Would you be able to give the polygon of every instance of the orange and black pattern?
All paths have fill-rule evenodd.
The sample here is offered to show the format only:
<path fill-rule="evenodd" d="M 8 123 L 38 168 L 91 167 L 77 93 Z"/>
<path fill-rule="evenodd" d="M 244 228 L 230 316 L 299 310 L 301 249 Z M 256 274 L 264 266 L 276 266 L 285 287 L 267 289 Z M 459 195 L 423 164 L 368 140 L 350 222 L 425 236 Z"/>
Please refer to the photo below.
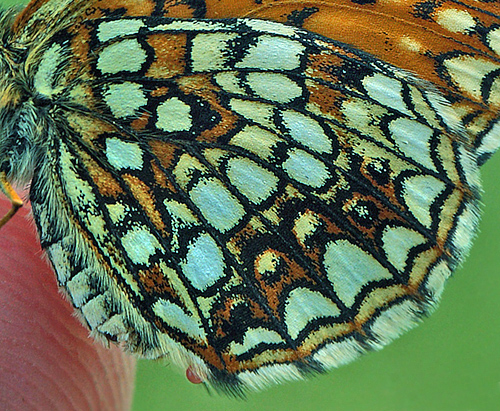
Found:
<path fill-rule="evenodd" d="M 1 17 L 0 74 L 0 174 L 3 190 L 8 193 L 12 182 L 30 183 L 30 197 L 41 242 L 53 265 L 61 285 L 95 337 L 124 344 L 128 350 L 148 358 L 168 357 L 220 390 L 235 393 L 343 365 L 369 349 L 378 349 L 412 326 L 438 302 L 444 283 L 469 250 L 479 217 L 479 167 L 499 146 L 498 106 L 500 102 L 500 24 L 498 2 L 410 1 L 263 1 L 34 0 L 22 11 L 5 11 Z"/>

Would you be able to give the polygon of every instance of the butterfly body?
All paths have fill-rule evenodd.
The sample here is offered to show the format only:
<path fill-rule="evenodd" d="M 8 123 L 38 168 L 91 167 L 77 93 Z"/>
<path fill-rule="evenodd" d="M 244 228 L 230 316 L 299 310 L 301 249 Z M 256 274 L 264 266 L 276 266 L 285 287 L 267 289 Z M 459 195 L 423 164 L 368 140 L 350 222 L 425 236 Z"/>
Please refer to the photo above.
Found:
<path fill-rule="evenodd" d="M 238 392 L 348 363 L 369 348 L 379 348 L 416 323 L 438 301 L 444 282 L 468 251 L 477 224 L 480 185 L 477 165 L 493 151 L 494 143 L 483 149 L 484 133 L 471 134 L 443 84 L 398 68 L 377 57 L 318 34 L 278 22 L 241 12 L 241 18 L 213 18 L 210 1 L 202 12 L 189 2 L 109 1 L 34 1 L 22 12 L 3 15 L 1 60 L 0 169 L 11 182 L 30 183 L 30 198 L 41 242 L 54 267 L 59 282 L 95 337 L 123 344 L 130 351 L 148 358 L 166 357 L 194 371 L 219 389 Z M 485 101 L 478 101 L 486 113 L 491 113 Z"/>

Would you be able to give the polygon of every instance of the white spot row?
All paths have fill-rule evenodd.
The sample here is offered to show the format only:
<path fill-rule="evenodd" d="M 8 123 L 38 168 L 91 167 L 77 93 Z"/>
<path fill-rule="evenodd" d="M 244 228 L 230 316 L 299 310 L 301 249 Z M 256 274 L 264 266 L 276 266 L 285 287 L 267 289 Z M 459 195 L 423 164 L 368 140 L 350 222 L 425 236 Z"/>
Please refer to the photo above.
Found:
<path fill-rule="evenodd" d="M 205 341 L 206 339 L 206 334 L 200 319 L 193 313 L 188 314 L 179 306 L 169 301 L 160 298 L 153 306 L 153 310 L 166 324 L 183 332 L 189 336 L 198 340 Z"/>
<path fill-rule="evenodd" d="M 346 240 L 337 240 L 328 243 L 324 256 L 324 267 L 336 293 L 346 306 L 352 306 L 363 287 L 372 282 L 393 278 L 391 272 L 377 261 L 373 256 Z M 401 273 L 406 267 L 408 258 L 413 248 L 425 242 L 425 238 L 419 233 L 405 227 L 387 227 L 382 235 L 383 247 L 388 261 Z"/>
<path fill-rule="evenodd" d="M 58 68 L 64 60 L 64 52 L 63 48 L 60 44 L 54 43 L 44 53 L 38 65 L 33 81 L 34 88 L 41 94 L 46 96 L 50 96 L 58 92 L 58 90 L 53 88 L 55 79 L 58 74 Z"/>
<path fill-rule="evenodd" d="M 193 187 L 189 193 L 190 197 L 193 202 L 210 225 L 222 232 L 226 232 L 231 229 L 240 222 L 245 213 L 244 208 L 235 196 L 218 180 L 214 178 L 203 178 Z"/>
<path fill-rule="evenodd" d="M 478 57 L 470 55 L 461 55 L 461 56 L 450 58 L 444 61 L 443 64 L 455 84 L 475 99 L 482 102 L 483 81 L 485 77 L 494 72 L 500 70 L 500 64 L 494 62 L 482 57 Z M 500 81 L 497 74 L 490 88 L 490 94 L 487 103 L 494 105 L 500 105 Z"/>
<path fill-rule="evenodd" d="M 406 157 L 415 161 L 430 170 L 437 171 L 431 157 L 431 144 L 434 131 L 433 129 L 415 120 L 404 117 L 401 117 L 394 120 L 389 123 L 389 129 L 394 140 L 400 150 Z"/>
<path fill-rule="evenodd" d="M 432 223 L 438 216 L 433 215 L 431 208 L 433 204 L 446 187 L 445 183 L 430 175 L 417 175 L 406 179 L 403 184 L 403 197 L 408 208 L 408 209 L 412 214 L 421 224 L 427 228 L 431 227 Z"/>
<path fill-rule="evenodd" d="M 189 246 L 185 259 L 181 264 L 182 272 L 194 287 L 202 291 L 216 283 L 221 278 L 225 276 L 225 263 L 222 251 L 213 238 L 209 234 L 203 233 L 193 240 Z"/>
<path fill-rule="evenodd" d="M 140 84 L 129 82 L 123 82 L 125 83 L 112 84 L 108 85 L 106 91 L 103 96 L 106 103 L 115 117 L 123 118 L 136 115 L 140 108 L 146 105 L 148 100 Z"/>
<path fill-rule="evenodd" d="M 297 338 L 302 330 L 312 321 L 318 318 L 325 317 L 336 317 L 341 313 L 336 304 L 318 292 L 305 288 L 296 288 L 290 292 L 285 305 L 285 322 L 288 332 L 293 339 Z"/>
<path fill-rule="evenodd" d="M 98 30 L 98 37 L 99 41 L 104 42 L 112 39 L 117 37 L 121 37 L 131 35 L 138 34 L 140 29 L 145 26 L 144 22 L 139 19 L 120 19 L 118 20 L 104 21 L 99 24 Z"/>
<path fill-rule="evenodd" d="M 150 261 L 150 257 L 157 253 L 164 254 L 165 250 L 160 244 L 158 240 L 147 227 L 141 226 L 136 226 L 131 228 L 125 233 L 121 239 L 122 246 L 133 263 L 147 265 Z"/>
<path fill-rule="evenodd" d="M 377 281 L 392 278 L 391 273 L 376 260 L 373 256 L 346 240 L 337 240 L 328 244 L 324 255 L 324 266 L 335 291 L 344 304 L 349 307 L 353 305 L 356 298 L 364 286 L 373 281 Z"/>
<path fill-rule="evenodd" d="M 436 22 L 444 28 L 454 33 L 458 33 L 467 34 L 474 30 L 476 23 L 474 17 L 470 13 L 464 10 L 455 9 L 451 8 L 446 9 L 438 10 L 435 16 Z"/>
<path fill-rule="evenodd" d="M 146 52 L 136 39 L 130 38 L 108 45 L 100 52 L 97 63 L 97 68 L 104 74 L 115 74 L 123 71 L 132 72 L 136 72 L 140 70 L 147 59 L 147 55 Z"/>
<path fill-rule="evenodd" d="M 118 170 L 127 169 L 141 170 L 143 166 L 143 151 L 137 143 L 127 142 L 114 137 L 106 139 L 106 157 L 110 165 Z"/>
<path fill-rule="evenodd" d="M 227 92 L 233 94 L 248 95 L 242 85 L 246 84 L 251 88 L 254 93 L 263 99 L 279 103 L 288 103 L 293 100 L 302 96 L 302 89 L 299 85 L 284 74 L 269 72 L 251 72 L 246 75 L 245 80 L 239 78 L 236 71 L 226 71 L 216 74 L 215 79 L 220 87 Z"/>
<path fill-rule="evenodd" d="M 279 334 L 275 331 L 267 329 L 263 327 L 256 328 L 248 328 L 245 333 L 243 339 L 242 343 L 232 342 L 230 346 L 231 353 L 234 355 L 240 355 L 244 354 L 250 350 L 254 348 L 260 344 L 277 344 L 285 342 Z"/>
<path fill-rule="evenodd" d="M 242 59 L 234 64 L 235 68 L 255 69 L 264 70 L 276 70 L 283 71 L 296 69 L 300 67 L 300 58 L 305 49 L 303 45 L 297 41 L 282 37 L 263 34 L 258 37 L 256 43 L 249 45 Z M 206 72 L 215 71 L 223 69 L 230 69 L 229 58 L 232 54 L 233 46 L 232 48 L 231 43 L 240 36 L 236 33 L 215 32 L 217 33 L 200 33 L 193 39 L 191 52 L 192 68 L 194 72 Z"/>
<path fill-rule="evenodd" d="M 366 76 L 363 80 L 362 83 L 367 92 L 368 95 L 379 104 L 383 105 L 392 109 L 396 110 L 405 115 L 411 116 L 413 115 L 407 106 L 403 99 L 403 90 L 402 83 L 395 79 L 379 73 L 376 73 L 370 76 Z"/>
<path fill-rule="evenodd" d="M 500 55 L 500 28 L 498 27 L 497 27 L 489 31 L 486 37 L 489 47 L 498 55 Z"/>
<path fill-rule="evenodd" d="M 115 117 L 122 118 L 137 116 L 147 103 L 148 99 L 141 84 L 129 82 L 108 85 L 106 90 L 103 95 L 104 100 Z M 168 132 L 189 131 L 192 125 L 191 107 L 177 97 L 172 97 L 158 104 L 156 127 L 161 130 Z"/>
<path fill-rule="evenodd" d="M 233 158 L 228 161 L 227 172 L 227 176 L 232 184 L 238 191 L 249 199 L 253 203 L 258 204 L 265 200 L 276 190 L 278 183 L 278 178 L 271 172 L 262 167 L 253 161 L 246 158 Z"/>

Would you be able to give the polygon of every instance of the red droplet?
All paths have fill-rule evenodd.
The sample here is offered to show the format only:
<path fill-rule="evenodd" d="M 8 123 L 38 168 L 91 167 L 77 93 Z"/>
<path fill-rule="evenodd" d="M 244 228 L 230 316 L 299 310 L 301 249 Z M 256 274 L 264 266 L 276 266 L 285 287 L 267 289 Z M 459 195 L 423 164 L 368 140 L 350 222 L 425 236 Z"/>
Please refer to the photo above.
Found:
<path fill-rule="evenodd" d="M 194 370 L 192 366 L 189 366 L 186 371 L 186 377 L 188 380 L 189 381 L 194 384 L 199 384 L 204 382 L 204 378 L 203 378 Z"/>

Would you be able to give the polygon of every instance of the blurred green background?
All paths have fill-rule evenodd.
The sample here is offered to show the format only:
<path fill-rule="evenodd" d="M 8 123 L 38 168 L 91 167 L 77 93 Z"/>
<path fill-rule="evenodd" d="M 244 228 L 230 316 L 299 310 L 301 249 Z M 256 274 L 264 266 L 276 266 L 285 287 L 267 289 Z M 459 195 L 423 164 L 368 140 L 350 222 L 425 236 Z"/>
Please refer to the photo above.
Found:
<path fill-rule="evenodd" d="M 483 167 L 484 197 L 484 213 L 479 233 L 469 257 L 447 285 L 439 309 L 419 326 L 379 352 L 370 353 L 354 363 L 309 380 L 271 387 L 266 391 L 250 394 L 246 400 L 239 400 L 208 394 L 203 386 L 188 383 L 183 371 L 162 362 L 144 361 L 139 362 L 133 411 L 195 410 L 218 411 L 291 411 L 308 409 L 327 410 L 374 411 L 490 411 L 500 410 L 500 188 L 500 153 Z M 23 2 L 2 0 L 0 4 L 9 5 Z"/>

